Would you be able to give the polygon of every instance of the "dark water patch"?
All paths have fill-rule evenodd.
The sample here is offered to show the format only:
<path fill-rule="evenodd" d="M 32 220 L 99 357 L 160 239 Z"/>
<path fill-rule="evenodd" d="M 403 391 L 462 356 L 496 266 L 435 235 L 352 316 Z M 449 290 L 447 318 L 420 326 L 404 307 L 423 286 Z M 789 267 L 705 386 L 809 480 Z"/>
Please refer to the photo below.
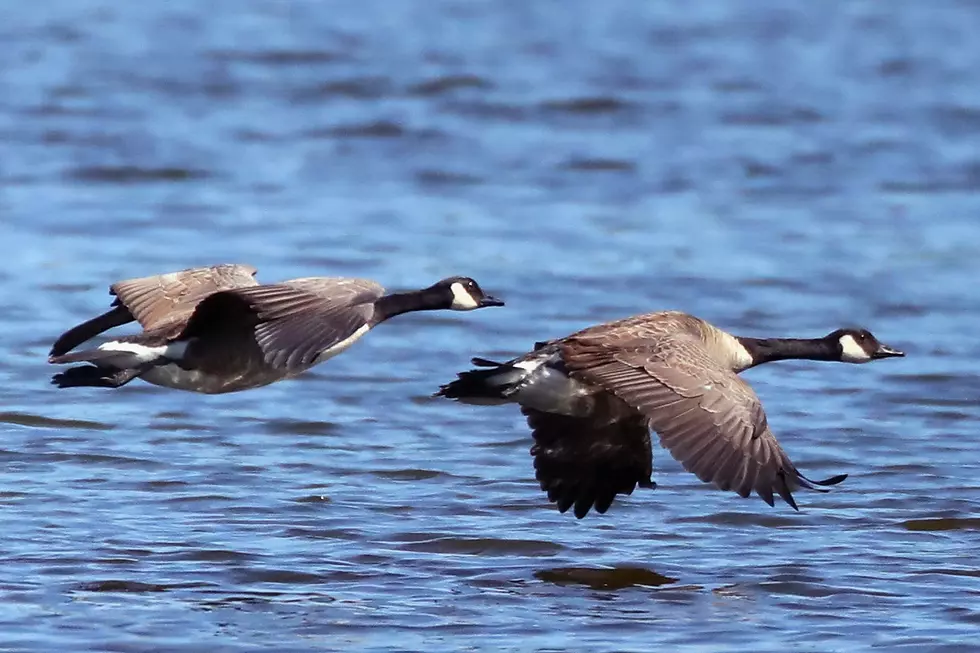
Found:
<path fill-rule="evenodd" d="M 155 422 L 151 423 L 146 426 L 149 430 L 169 432 L 189 432 L 200 433 L 209 431 L 212 427 L 211 425 L 186 421 L 166 421 L 162 422 Z M 164 441 L 172 441 L 169 439 L 161 441 L 160 440 L 154 441 L 159 444 Z"/>
<path fill-rule="evenodd" d="M 461 116 L 472 118 L 477 122 L 481 120 L 491 121 L 520 122 L 529 120 L 534 113 L 529 107 L 515 104 L 477 100 L 451 100 L 444 105 L 446 109 Z"/>
<path fill-rule="evenodd" d="M 928 569 L 917 570 L 913 572 L 916 575 L 943 575 L 973 578 L 980 578 L 980 569 L 946 568 L 930 568 Z"/>
<path fill-rule="evenodd" d="M 911 75 L 915 69 L 915 64 L 914 60 L 906 58 L 891 58 L 880 62 L 876 67 L 876 71 L 880 76 L 885 78 L 894 77 L 905 77 Z"/>
<path fill-rule="evenodd" d="M 577 115 L 597 115 L 623 112 L 631 107 L 630 103 L 615 97 L 607 96 L 584 97 L 548 100 L 540 104 L 541 108 L 547 112 Z"/>
<path fill-rule="evenodd" d="M 338 98 L 359 99 L 376 99 L 391 94 L 394 86 L 388 77 L 358 77 L 348 79 L 328 81 L 312 87 L 301 88 L 292 93 L 291 98 L 296 102 L 316 102 Z"/>
<path fill-rule="evenodd" d="M 481 449 L 513 449 L 517 447 L 531 446 L 531 435 L 530 432 L 525 436 L 511 439 L 499 440 L 482 440 L 474 445 Z"/>
<path fill-rule="evenodd" d="M 777 288 L 798 292 L 802 292 L 811 288 L 810 282 L 799 279 L 795 279 L 787 277 L 752 277 L 740 281 L 747 286 L 754 287 Z M 751 317 L 758 321 L 760 318 L 769 319 L 775 316 L 772 314 L 758 311 L 753 313 Z"/>
<path fill-rule="evenodd" d="M 495 87 L 491 80 L 476 75 L 466 74 L 458 74 L 435 77 L 409 86 L 407 90 L 410 95 L 426 97 L 442 95 L 465 89 L 472 89 L 487 90 Z"/>
<path fill-rule="evenodd" d="M 66 175 L 69 179 L 89 183 L 121 184 L 166 183 L 196 181 L 212 178 L 212 174 L 206 170 L 180 167 L 165 167 L 153 168 L 138 166 L 82 166 L 71 169 Z"/>
<path fill-rule="evenodd" d="M 198 503 L 207 503 L 220 502 L 224 503 L 236 501 L 235 497 L 221 494 L 208 494 L 188 495 L 167 497 L 164 502 L 169 504 L 180 505 Z"/>
<path fill-rule="evenodd" d="M 761 513 L 719 512 L 706 515 L 674 518 L 669 521 L 676 523 L 687 523 L 710 524 L 725 526 L 760 526 L 768 528 L 777 528 L 800 527 L 804 525 L 798 520 L 771 514 Z"/>
<path fill-rule="evenodd" d="M 364 539 L 364 534 L 360 529 L 346 528 L 320 528 L 292 527 L 286 529 L 283 533 L 284 537 L 320 540 L 333 540 L 356 541 Z"/>
<path fill-rule="evenodd" d="M 815 183 L 810 185 L 787 183 L 779 184 L 761 184 L 756 187 L 748 187 L 740 190 L 740 194 L 744 197 L 753 199 L 768 200 L 781 199 L 790 200 L 796 198 L 819 198 L 832 196 L 838 192 L 840 188 L 832 184 Z"/>
<path fill-rule="evenodd" d="M 734 111 L 724 112 L 719 119 L 724 124 L 746 127 L 777 127 L 817 123 L 825 120 L 825 116 L 817 109 L 805 107 L 770 107 L 762 106 L 750 111 Z"/>
<path fill-rule="evenodd" d="M 136 565 L 140 563 L 139 559 L 134 558 L 115 556 L 97 557 L 96 562 L 101 565 L 128 566 Z"/>
<path fill-rule="evenodd" d="M 206 562 L 233 562 L 244 563 L 256 559 L 257 555 L 230 549 L 189 547 L 183 550 L 162 554 L 154 556 L 162 560 L 173 561 Z"/>
<path fill-rule="evenodd" d="M 191 413 L 181 410 L 161 410 L 156 413 L 155 417 L 163 419 L 182 419 L 190 417 Z"/>
<path fill-rule="evenodd" d="M 757 92 L 763 90 L 763 86 L 757 82 L 753 80 L 745 78 L 734 78 L 730 79 L 720 80 L 715 82 L 711 85 L 714 90 L 727 94 L 740 94 Z"/>
<path fill-rule="evenodd" d="M 335 434 L 341 427 L 341 425 L 325 421 L 313 420 L 307 420 L 283 418 L 262 421 L 264 430 L 269 433 L 275 434 L 298 435 L 324 435 Z"/>
<path fill-rule="evenodd" d="M 295 473 L 300 477 L 308 475 L 316 475 L 323 467 L 322 462 L 315 462 L 305 461 L 299 462 L 291 461 L 277 464 L 277 468 L 283 471 L 291 474 Z M 318 440 L 313 441 L 309 440 L 302 440 L 295 444 L 296 450 L 302 450 L 306 449 L 315 450 L 323 450 L 332 447 Z"/>
<path fill-rule="evenodd" d="M 564 549 L 562 545 L 554 542 L 539 540 L 458 537 L 454 536 L 434 537 L 430 534 L 416 533 L 406 533 L 394 539 L 403 541 L 401 548 L 408 551 L 470 555 L 511 555 L 544 556 L 556 555 Z"/>
<path fill-rule="evenodd" d="M 965 136 L 974 137 L 980 128 L 980 107 L 974 106 L 940 106 L 932 110 L 933 120 L 942 134 L 952 137 Z"/>
<path fill-rule="evenodd" d="M 935 179 L 933 180 L 887 180 L 878 184 L 878 188 L 881 192 L 902 195 L 929 195 L 962 192 L 975 192 L 977 184 L 975 180 Z"/>
<path fill-rule="evenodd" d="M 266 66 L 283 67 L 297 67 L 327 64 L 350 61 L 351 55 L 342 52 L 326 50 L 281 49 L 255 50 L 251 49 L 247 50 L 223 49 L 210 51 L 207 56 L 220 61 L 239 62 Z"/>
<path fill-rule="evenodd" d="M 125 146 L 124 138 L 118 134 L 96 133 L 90 133 L 82 134 L 63 129 L 50 129 L 43 132 L 40 136 L 40 141 L 48 145 L 75 144 L 95 148 L 121 148 Z"/>
<path fill-rule="evenodd" d="M 379 120 L 371 122 L 347 124 L 335 127 L 314 129 L 309 130 L 303 133 L 308 138 L 362 138 L 393 139 L 405 137 L 409 133 L 407 129 L 398 123 L 387 120 Z"/>
<path fill-rule="evenodd" d="M 218 597 L 220 598 L 202 600 L 198 605 L 205 610 L 210 610 L 228 608 L 236 608 L 240 609 L 244 606 L 258 606 L 274 604 L 322 604 L 331 603 L 337 600 L 333 597 L 322 593 L 307 593 L 267 591 L 252 591 Z"/>
<path fill-rule="evenodd" d="M 808 151 L 794 153 L 790 158 L 790 163 L 797 165 L 829 165 L 835 162 L 835 157 L 833 153 L 826 151 Z"/>
<path fill-rule="evenodd" d="M 781 175 L 781 171 L 778 166 L 753 159 L 742 159 L 740 162 L 745 176 L 750 179 L 756 178 L 777 177 Z"/>
<path fill-rule="evenodd" d="M 430 169 L 427 169 L 416 172 L 415 179 L 420 186 L 432 188 L 451 186 L 470 186 L 482 183 L 483 179 L 477 176 L 468 174 L 443 170 Z"/>
<path fill-rule="evenodd" d="M 941 372 L 937 373 L 921 372 L 923 373 L 888 373 L 882 375 L 886 380 L 900 382 L 912 385 L 922 384 L 926 385 L 939 384 L 952 384 L 959 386 L 965 383 L 970 386 L 980 388 L 980 375 L 949 372 L 945 373 Z"/>
<path fill-rule="evenodd" d="M 567 567 L 535 571 L 533 576 L 541 581 L 558 585 L 579 585 L 588 587 L 594 590 L 618 590 L 643 587 L 658 587 L 675 583 L 678 579 L 667 576 L 645 567 L 624 565 L 608 568 Z"/>
<path fill-rule="evenodd" d="M 123 580 L 102 580 L 98 581 L 83 582 L 75 586 L 75 591 L 88 592 L 107 592 L 130 593 L 140 593 L 163 592 L 170 590 L 174 587 L 166 585 Z"/>
<path fill-rule="evenodd" d="M 247 128 L 240 128 L 231 132 L 234 138 L 238 141 L 245 143 L 268 143 L 283 140 L 284 137 L 280 134 L 272 132 L 249 127 Z"/>
<path fill-rule="evenodd" d="M 109 454 L 61 452 L 45 453 L 29 453 L 1 452 L 13 459 L 27 460 L 50 463 L 74 463 L 84 465 L 109 466 L 150 470 L 162 468 L 162 463 L 151 459 Z"/>
<path fill-rule="evenodd" d="M 440 477 L 452 478 L 453 476 L 437 470 L 409 468 L 411 469 L 381 470 L 371 472 L 372 475 L 382 479 L 398 481 L 416 481 L 427 480 Z"/>
<path fill-rule="evenodd" d="M 46 102 L 28 107 L 21 112 L 28 118 L 50 118 L 55 119 L 72 117 L 121 121 L 140 117 L 137 112 L 121 109 L 117 107 L 109 107 L 93 106 L 89 104 L 81 104 L 74 106 L 69 102 Z"/>
<path fill-rule="evenodd" d="M 961 407 L 975 409 L 978 401 L 974 398 L 960 398 L 925 396 L 920 396 L 915 399 L 914 406 L 919 409 L 926 407 L 933 407 L 954 408 Z M 909 406 L 909 396 L 906 394 L 882 393 L 879 396 L 879 401 L 902 406 Z"/>
<path fill-rule="evenodd" d="M 53 418 L 27 413 L 12 412 L 0 412 L 0 423 L 5 423 L 31 427 L 104 430 L 114 430 L 115 425 L 85 420 L 80 420 Z"/>
<path fill-rule="evenodd" d="M 901 522 L 901 526 L 907 530 L 919 532 L 930 532 L 964 530 L 980 530 L 980 518 L 954 518 L 932 518 L 912 519 Z"/>
<path fill-rule="evenodd" d="M 45 291 L 56 292 L 63 292 L 73 294 L 94 291 L 95 286 L 88 284 L 64 282 L 59 282 L 55 283 L 40 284 L 39 288 Z"/>
<path fill-rule="evenodd" d="M 241 569 L 234 571 L 241 583 L 252 583 L 298 585 L 306 585 L 321 584 L 330 580 L 329 576 L 321 574 L 285 569 L 253 568 L 255 569 Z"/>
<path fill-rule="evenodd" d="M 935 424 L 944 423 L 968 421 L 976 420 L 978 417 L 978 412 L 970 412 L 951 410 L 936 409 L 929 412 L 928 418 L 930 422 Z"/>
<path fill-rule="evenodd" d="M 892 464 L 876 465 L 874 471 L 869 471 L 868 475 L 884 473 L 917 474 L 935 473 L 935 467 L 928 465 L 917 463 L 906 463 L 904 464 Z"/>
<path fill-rule="evenodd" d="M 633 172 L 636 168 L 636 164 L 630 161 L 614 159 L 592 158 L 584 158 L 572 157 L 558 166 L 561 169 L 585 172 Z"/>
<path fill-rule="evenodd" d="M 190 487 L 192 484 L 186 481 L 178 480 L 161 479 L 159 480 L 145 481 L 138 486 L 141 490 L 159 492 L 167 492 L 186 487 Z"/>
<path fill-rule="evenodd" d="M 109 482 L 108 478 L 101 476 L 97 476 L 95 477 L 77 478 L 74 482 L 79 485 L 97 485 Z"/>
<path fill-rule="evenodd" d="M 922 304 L 904 303 L 881 303 L 874 307 L 874 313 L 875 317 L 917 317 L 927 315 L 932 309 Z"/>
<path fill-rule="evenodd" d="M 317 504 L 330 503 L 332 500 L 327 494 L 313 494 L 311 495 L 307 495 L 293 499 L 294 502 L 304 504 Z"/>
<path fill-rule="evenodd" d="M 860 595 L 884 598 L 896 598 L 901 596 L 900 594 L 867 588 L 833 586 L 821 583 L 790 581 L 767 581 L 759 583 L 758 587 L 767 593 L 814 598 L 824 598 L 845 595 Z"/>

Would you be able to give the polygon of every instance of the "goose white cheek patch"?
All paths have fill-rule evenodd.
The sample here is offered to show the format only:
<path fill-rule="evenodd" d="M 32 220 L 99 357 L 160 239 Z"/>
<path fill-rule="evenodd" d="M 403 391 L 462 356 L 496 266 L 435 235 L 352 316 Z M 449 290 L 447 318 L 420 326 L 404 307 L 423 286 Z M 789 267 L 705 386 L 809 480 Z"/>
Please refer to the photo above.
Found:
<path fill-rule="evenodd" d="M 450 286 L 453 296 L 453 301 L 451 307 L 454 310 L 472 310 L 479 307 L 478 302 L 465 289 L 460 282 L 455 282 Z"/>
<path fill-rule="evenodd" d="M 862 363 L 870 361 L 871 357 L 857 342 L 852 335 L 845 335 L 840 338 L 840 342 L 842 349 L 842 360 L 846 362 L 857 363 Z"/>

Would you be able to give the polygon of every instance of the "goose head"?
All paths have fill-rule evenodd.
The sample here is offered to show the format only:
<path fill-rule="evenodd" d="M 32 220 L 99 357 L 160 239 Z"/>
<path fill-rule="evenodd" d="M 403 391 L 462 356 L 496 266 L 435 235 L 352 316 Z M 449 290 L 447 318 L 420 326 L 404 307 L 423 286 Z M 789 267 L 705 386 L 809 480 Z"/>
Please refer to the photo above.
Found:
<path fill-rule="evenodd" d="M 827 335 L 824 339 L 832 343 L 839 352 L 839 358 L 840 362 L 857 363 L 865 363 L 875 360 L 894 357 L 902 357 L 906 354 L 901 351 L 888 346 L 880 342 L 870 331 L 860 328 L 844 328 L 835 331 Z"/>
<path fill-rule="evenodd" d="M 454 276 L 439 281 L 427 290 L 439 293 L 444 297 L 448 308 L 452 310 L 467 311 L 480 308 L 505 305 L 503 301 L 485 293 L 474 279 L 461 276 Z"/>

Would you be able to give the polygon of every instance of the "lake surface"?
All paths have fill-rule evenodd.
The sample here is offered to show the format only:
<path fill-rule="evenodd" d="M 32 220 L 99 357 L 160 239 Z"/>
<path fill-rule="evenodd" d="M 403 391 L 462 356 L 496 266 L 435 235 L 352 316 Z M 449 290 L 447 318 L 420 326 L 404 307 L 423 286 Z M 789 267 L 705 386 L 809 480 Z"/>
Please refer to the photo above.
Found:
<path fill-rule="evenodd" d="M 497 2 L 430 0 L 411 2 L 111 2 L 52 0 L 17 4 L 0 25 L 0 410 L 0 649 L 14 651 L 713 651 L 973 651 L 980 631 L 980 48 L 976 2 L 781 3 Z M 475 356 L 506 357 L 590 324 L 666 307 L 686 310 L 742 335 L 819 336 L 843 325 L 864 325 L 909 357 L 865 366 L 786 362 L 747 372 L 788 455 L 813 479 L 846 472 L 850 478 L 828 495 L 799 492 L 800 513 L 704 486 L 658 447 L 654 464 L 657 484 L 583 520 L 557 513 L 534 482 L 528 430 L 516 407 L 471 408 L 429 397 Z M 117 391 L 52 388 L 46 350 L 60 331 L 106 309 L 113 280 L 227 261 L 252 263 L 266 281 L 313 275 L 367 276 L 395 289 L 418 288 L 450 274 L 467 274 L 508 301 L 505 309 L 405 316 L 383 326 L 342 356 L 298 379 L 239 394 L 201 397 L 135 382 Z"/>

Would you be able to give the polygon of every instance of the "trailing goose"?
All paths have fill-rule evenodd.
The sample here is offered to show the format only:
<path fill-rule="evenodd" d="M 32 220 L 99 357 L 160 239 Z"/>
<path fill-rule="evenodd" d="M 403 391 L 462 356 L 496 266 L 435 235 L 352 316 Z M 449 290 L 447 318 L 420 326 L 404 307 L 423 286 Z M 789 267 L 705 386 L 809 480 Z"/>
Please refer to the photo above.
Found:
<path fill-rule="evenodd" d="M 381 285 L 366 279 L 310 277 L 261 286 L 255 279 L 256 269 L 245 265 L 219 265 L 118 282 L 109 287 L 115 299 L 110 310 L 63 333 L 52 346 L 48 362 L 57 364 L 84 363 L 53 376 L 52 383 L 60 387 L 120 387 L 137 377 L 156 385 L 208 394 L 238 391 L 262 386 L 300 373 L 344 351 L 376 325 L 395 316 L 412 311 L 447 309 L 466 311 L 491 306 L 503 306 L 503 302 L 484 293 L 475 281 L 466 277 L 450 277 L 421 290 L 386 295 Z M 76 346 L 112 328 L 137 320 L 144 329 L 140 334 L 115 338 L 93 349 L 71 352 Z"/>
<path fill-rule="evenodd" d="M 732 490 L 746 498 L 753 490 L 771 506 L 775 493 L 797 510 L 792 492 L 800 487 L 815 490 L 842 482 L 846 474 L 815 482 L 800 473 L 778 443 L 768 424 L 760 399 L 738 373 L 767 362 L 788 359 L 803 359 L 862 363 L 905 354 L 880 343 L 868 330 L 841 328 L 821 338 L 805 339 L 739 337 L 732 335 L 696 317 L 674 311 L 645 314 L 587 328 L 569 336 L 536 344 L 534 351 L 502 364 L 475 357 L 472 362 L 481 368 L 459 374 L 457 380 L 441 387 L 437 395 L 473 404 L 518 403 L 532 431 L 534 463 L 537 481 L 562 513 L 574 506 L 575 517 L 582 518 L 592 509 L 604 514 L 618 494 L 631 494 L 636 486 L 653 488 L 650 429 L 658 433 L 663 446 L 690 472 L 724 490 Z"/>

